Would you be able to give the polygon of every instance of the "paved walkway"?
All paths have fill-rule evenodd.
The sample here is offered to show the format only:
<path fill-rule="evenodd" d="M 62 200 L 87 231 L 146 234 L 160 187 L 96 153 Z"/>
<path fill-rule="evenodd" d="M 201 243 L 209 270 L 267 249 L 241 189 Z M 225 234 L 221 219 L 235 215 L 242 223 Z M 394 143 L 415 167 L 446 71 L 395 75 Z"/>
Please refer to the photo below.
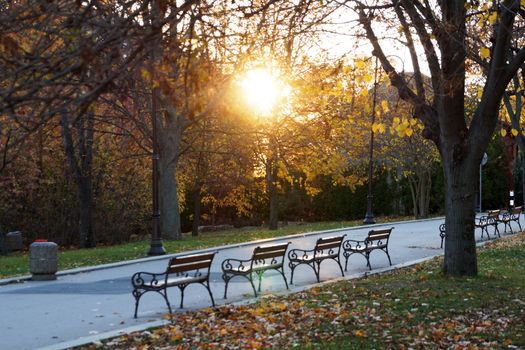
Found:
<path fill-rule="evenodd" d="M 61 274 L 56 281 L 28 281 L 0 286 L 0 349 L 60 349 L 108 335 L 161 323 L 162 316 L 167 310 L 164 300 L 155 293 L 147 293 L 141 300 L 138 319 L 133 319 L 134 300 L 131 294 L 130 278 L 134 272 L 143 271 L 160 272 L 164 270 L 169 256 L 137 260 L 110 267 L 72 274 L 68 273 Z M 392 233 L 389 249 L 393 264 L 398 266 L 417 260 L 442 254 L 438 227 L 445 219 L 437 219 L 413 221 L 374 225 L 376 227 L 395 227 Z M 252 243 L 216 248 L 218 253 L 212 266 L 211 287 L 217 304 L 240 302 L 254 298 L 248 281 L 242 278 L 235 278 L 230 281 L 227 300 L 223 299 L 224 285 L 221 276 L 220 263 L 227 258 L 248 258 L 257 243 Z M 364 226 L 289 236 L 270 241 L 292 241 L 291 248 L 311 249 L 317 237 L 346 233 L 349 239 L 363 239 L 370 228 Z M 185 310 L 207 307 L 211 304 L 206 289 L 199 285 L 191 285 L 186 289 Z M 296 269 L 292 291 L 302 290 L 314 284 L 316 280 L 313 271 L 304 265 Z M 269 272 L 263 280 L 262 288 L 263 294 L 286 292 L 282 277 L 275 272 Z M 359 276 L 368 271 L 365 259 L 359 255 L 353 255 L 349 262 L 347 278 Z M 336 262 L 328 261 L 322 264 L 321 281 L 342 277 Z M 389 268 L 386 255 L 381 252 L 373 252 L 371 259 L 372 268 L 376 271 Z M 169 293 L 174 310 L 179 305 L 180 297 L 178 289 L 172 288 Z M 476 238 L 480 240 L 480 232 L 476 229 Z M 286 267 L 285 272 L 289 280 L 290 272 Z"/>

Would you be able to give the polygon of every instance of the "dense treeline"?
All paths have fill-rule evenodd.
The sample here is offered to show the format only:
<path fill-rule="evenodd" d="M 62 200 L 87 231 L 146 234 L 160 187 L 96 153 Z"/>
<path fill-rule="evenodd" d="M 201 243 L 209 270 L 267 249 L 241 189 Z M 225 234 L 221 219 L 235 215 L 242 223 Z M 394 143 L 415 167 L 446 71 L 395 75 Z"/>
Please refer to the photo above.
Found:
<path fill-rule="evenodd" d="M 22 230 L 28 240 L 44 237 L 65 244 L 75 244 L 78 227 L 78 201 L 76 197 L 75 186 L 68 171 L 59 143 L 55 148 L 48 146 L 39 152 L 37 147 L 29 149 L 12 165 L 7 168 L 2 175 L 2 188 L 0 203 L 0 223 L 5 231 Z M 96 154 L 97 163 L 94 190 L 94 228 L 99 243 L 116 243 L 130 240 L 134 237 L 145 237 L 150 233 L 151 219 L 150 176 L 150 163 L 147 157 L 132 159 L 119 159 L 118 148 L 112 148 L 112 153 L 108 149 Z M 287 187 L 280 194 L 280 221 L 306 221 L 362 219 L 366 210 L 366 185 L 360 185 L 353 191 L 347 187 L 334 184 L 330 177 L 319 177 L 320 192 L 310 197 L 304 189 Z M 388 172 L 376 173 L 374 179 L 374 215 L 413 215 L 409 188 L 406 179 L 395 180 L 395 174 Z M 219 207 L 213 218 L 210 204 L 202 205 L 201 225 L 222 224 L 231 224 L 235 226 L 253 226 L 268 223 L 268 202 L 263 193 L 255 192 L 251 198 L 257 199 L 250 204 L 249 214 L 239 215 L 234 206 Z M 506 189 L 507 181 L 502 170 L 506 165 L 506 158 L 501 156 L 501 141 L 496 140 L 489 151 L 489 162 L 483 169 L 483 201 L 484 209 L 505 207 L 507 199 Z M 435 164 L 432 170 L 432 191 L 429 213 L 443 215 L 443 181 L 439 165 Z M 181 214 L 183 231 L 187 232 L 192 230 L 194 204 L 190 188 L 183 196 L 186 200 Z M 520 196 L 518 192 L 516 198 L 520 202 Z M 38 168 L 40 160 L 43 168 Z"/>

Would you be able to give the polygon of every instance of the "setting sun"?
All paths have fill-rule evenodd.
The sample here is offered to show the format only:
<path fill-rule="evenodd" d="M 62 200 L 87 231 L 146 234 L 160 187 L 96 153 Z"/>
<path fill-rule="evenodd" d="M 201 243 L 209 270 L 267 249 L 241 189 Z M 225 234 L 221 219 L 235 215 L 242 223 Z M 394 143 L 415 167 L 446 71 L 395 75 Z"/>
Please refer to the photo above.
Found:
<path fill-rule="evenodd" d="M 244 99 L 258 113 L 266 115 L 271 113 L 273 109 L 276 105 L 279 99 L 287 94 L 287 89 L 277 76 L 268 70 L 260 68 L 258 69 L 251 70 L 245 73 L 240 82 Z"/>

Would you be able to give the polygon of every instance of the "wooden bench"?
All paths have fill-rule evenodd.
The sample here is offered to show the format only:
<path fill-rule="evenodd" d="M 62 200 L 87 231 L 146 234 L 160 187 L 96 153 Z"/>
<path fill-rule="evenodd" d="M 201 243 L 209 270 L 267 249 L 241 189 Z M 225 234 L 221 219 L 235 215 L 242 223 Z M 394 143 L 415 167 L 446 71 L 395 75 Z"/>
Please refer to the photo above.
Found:
<path fill-rule="evenodd" d="M 189 284 L 198 283 L 206 287 L 210 296 L 213 306 L 215 306 L 214 300 L 209 283 L 210 268 L 216 252 L 207 253 L 170 258 L 166 271 L 162 273 L 138 272 L 133 275 L 131 280 L 133 287 L 132 293 L 135 298 L 135 309 L 134 318 L 137 318 L 137 312 L 141 296 L 148 292 L 157 292 L 163 297 L 168 307 L 170 314 L 173 313 L 168 299 L 167 288 L 172 287 L 178 287 L 181 292 L 181 299 L 180 308 L 183 308 L 184 294 L 184 290 Z"/>
<path fill-rule="evenodd" d="M 520 222 L 520 216 L 523 209 L 523 208 L 524 207 L 520 206 L 519 207 L 515 207 L 513 208 L 509 211 L 501 211 L 501 214 L 498 220 L 500 222 L 504 224 L 504 232 L 506 232 L 507 225 L 510 229 L 511 233 L 514 233 L 510 223 L 513 221 L 518 223 L 518 225 L 521 232 L 522 230 Z"/>
<path fill-rule="evenodd" d="M 227 299 L 227 291 L 229 282 L 233 277 L 238 276 L 246 278 L 250 281 L 252 287 L 255 295 L 257 298 L 257 293 L 253 281 L 253 274 L 257 275 L 259 282 L 258 287 L 258 291 L 261 292 L 261 282 L 264 273 L 269 270 L 276 270 L 282 275 L 287 289 L 288 289 L 288 285 L 286 277 L 284 273 L 284 259 L 290 242 L 286 243 L 262 246 L 259 246 L 255 248 L 250 259 L 244 260 L 228 258 L 222 262 L 222 269 L 223 273 L 222 277 L 225 282 L 224 298 Z"/>
<path fill-rule="evenodd" d="M 371 271 L 370 257 L 370 253 L 375 250 L 381 250 L 385 252 L 388 258 L 390 266 L 392 265 L 388 250 L 388 244 L 391 233 L 393 226 L 392 228 L 379 230 L 372 230 L 368 232 L 368 235 L 365 240 L 361 241 L 357 240 L 346 240 L 343 244 L 343 254 L 345 258 L 345 271 L 347 270 L 347 266 L 348 260 L 350 256 L 356 253 L 363 255 L 367 261 L 367 265 Z"/>
<path fill-rule="evenodd" d="M 494 236 L 497 232 L 498 237 L 500 237 L 500 233 L 498 228 L 499 216 L 501 211 L 499 210 L 489 210 L 486 215 L 479 217 L 475 223 L 475 228 L 481 228 L 481 238 L 483 238 L 484 232 L 487 234 L 487 238 L 490 239 L 488 228 L 490 226 L 494 227 Z"/>
<path fill-rule="evenodd" d="M 317 282 L 320 282 L 320 265 L 324 260 L 331 259 L 337 262 L 343 277 L 344 273 L 339 259 L 341 245 L 346 234 L 341 236 L 337 236 L 325 238 L 319 238 L 312 250 L 294 249 L 290 250 L 288 254 L 289 262 L 289 266 L 291 270 L 291 284 L 293 284 L 293 279 L 295 268 L 300 265 L 305 264 L 309 266 L 313 269 L 317 279 Z"/>

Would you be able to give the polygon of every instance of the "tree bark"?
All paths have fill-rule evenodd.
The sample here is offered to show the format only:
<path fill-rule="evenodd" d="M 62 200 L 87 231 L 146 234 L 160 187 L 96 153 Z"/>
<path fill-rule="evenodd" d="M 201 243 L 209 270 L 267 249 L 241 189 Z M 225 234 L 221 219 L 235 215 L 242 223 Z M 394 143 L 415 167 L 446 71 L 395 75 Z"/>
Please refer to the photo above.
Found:
<path fill-rule="evenodd" d="M 429 209 L 429 202 L 431 183 L 431 176 L 430 172 L 426 169 L 419 169 L 413 174 L 408 176 L 409 187 L 411 194 L 413 209 L 413 214 L 416 219 L 428 217 Z"/>
<path fill-rule="evenodd" d="M 270 159 L 267 165 L 267 189 L 269 201 L 269 221 L 268 226 L 270 230 L 278 230 L 278 200 L 276 183 L 277 179 L 277 167 L 274 159 Z"/>
<path fill-rule="evenodd" d="M 161 218 L 160 222 L 162 236 L 163 234 L 164 238 L 178 240 L 182 238 L 179 206 L 178 185 L 176 178 L 176 171 L 178 160 L 178 155 L 174 156 L 172 150 L 166 148 L 172 148 L 174 140 L 171 143 L 165 140 L 160 144 L 159 161 L 159 195 Z"/>
<path fill-rule="evenodd" d="M 452 158 L 448 157 L 443 157 L 443 166 L 445 182 L 445 201 L 446 215 L 445 222 L 447 233 L 445 244 L 445 256 L 443 270 L 446 273 L 457 275 L 477 275 L 477 263 L 475 237 L 474 231 L 475 215 L 475 205 L 477 188 L 477 176 L 478 162 L 467 159 L 460 163 L 454 162 Z"/>
<path fill-rule="evenodd" d="M 201 208 L 201 195 L 202 185 L 199 180 L 194 189 L 193 197 L 194 207 L 193 220 L 192 231 L 192 235 L 193 237 L 197 237 L 199 233 L 198 230 L 200 224 Z"/>
<path fill-rule="evenodd" d="M 164 112 L 158 114 L 162 116 L 158 131 L 159 151 L 159 197 L 161 217 L 160 220 L 161 231 L 162 235 L 168 239 L 178 240 L 182 239 L 181 223 L 178 190 L 178 185 L 176 175 L 177 168 L 181 153 L 182 134 L 187 125 L 185 119 L 177 111 L 167 98 L 160 94 L 160 104 Z"/>
<path fill-rule="evenodd" d="M 96 246 L 93 227 L 92 212 L 93 212 L 92 199 L 92 182 L 90 176 L 83 176 L 82 178 L 77 180 L 77 184 L 79 195 L 79 209 L 80 213 L 79 228 L 80 245 L 86 248 L 91 248 Z"/>
<path fill-rule="evenodd" d="M 92 191 L 92 168 L 93 150 L 94 128 L 94 116 L 92 111 L 88 111 L 85 115 L 78 116 L 76 121 L 77 147 L 73 140 L 72 130 L 73 126 L 70 122 L 68 111 L 63 110 L 61 114 L 61 127 L 65 153 L 77 187 L 79 203 L 79 246 L 82 248 L 91 248 L 96 246 L 92 217 L 93 204 Z"/>
<path fill-rule="evenodd" d="M 431 177 L 430 172 L 426 169 L 422 169 L 419 176 L 420 180 L 420 187 L 419 208 L 419 212 L 420 218 L 427 218 L 429 213 L 429 199 L 431 184 Z"/>
<path fill-rule="evenodd" d="M 7 248 L 5 244 L 5 235 L 2 229 L 2 227 L 0 227 L 0 255 L 7 255 Z"/>

